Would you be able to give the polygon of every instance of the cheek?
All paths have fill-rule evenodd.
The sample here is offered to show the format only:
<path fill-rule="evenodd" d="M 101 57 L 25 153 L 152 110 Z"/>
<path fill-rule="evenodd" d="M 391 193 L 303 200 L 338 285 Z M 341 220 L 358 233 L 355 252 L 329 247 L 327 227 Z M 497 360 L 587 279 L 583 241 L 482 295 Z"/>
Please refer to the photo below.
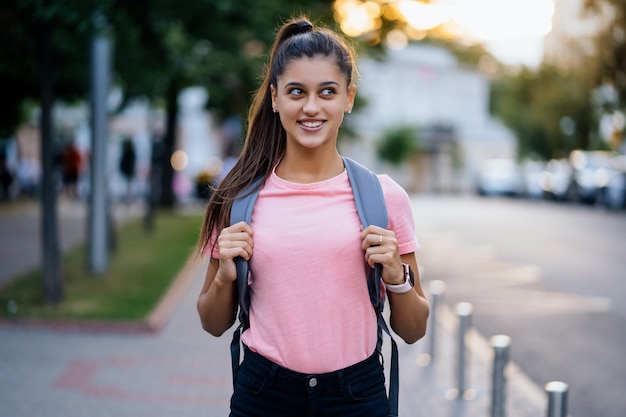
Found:
<path fill-rule="evenodd" d="M 283 116 L 289 118 L 296 117 L 301 110 L 301 106 L 297 102 L 293 102 L 285 100 L 281 101 L 283 102 L 279 101 L 278 107 L 282 118 Z"/>

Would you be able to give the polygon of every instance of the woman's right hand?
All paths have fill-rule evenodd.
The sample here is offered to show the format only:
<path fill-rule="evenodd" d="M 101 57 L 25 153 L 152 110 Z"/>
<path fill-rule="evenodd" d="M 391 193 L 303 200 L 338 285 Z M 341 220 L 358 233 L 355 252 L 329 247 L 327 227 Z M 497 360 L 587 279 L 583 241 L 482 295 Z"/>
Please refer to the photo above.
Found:
<path fill-rule="evenodd" d="M 239 256 L 246 260 L 250 259 L 253 249 L 253 231 L 249 224 L 242 221 L 231 226 L 224 228 L 218 237 L 217 243 L 219 250 L 219 267 L 217 271 L 215 279 L 224 282 L 233 282 L 237 279 L 234 259 Z"/>

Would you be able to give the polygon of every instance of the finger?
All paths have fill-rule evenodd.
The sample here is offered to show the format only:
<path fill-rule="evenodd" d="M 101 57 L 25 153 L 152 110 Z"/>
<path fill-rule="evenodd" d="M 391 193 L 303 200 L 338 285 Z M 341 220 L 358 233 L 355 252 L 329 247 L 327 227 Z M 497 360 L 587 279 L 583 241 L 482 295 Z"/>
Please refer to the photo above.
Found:
<path fill-rule="evenodd" d="M 370 233 L 363 236 L 362 246 L 362 250 L 366 250 L 371 247 L 382 246 L 389 242 L 388 237 L 382 234 L 376 234 Z"/>
<path fill-rule="evenodd" d="M 249 260 L 253 252 L 252 247 L 250 244 L 244 241 L 227 241 L 219 246 L 219 254 L 221 260 L 231 260 L 237 257 L 241 257 L 247 260 Z"/>
<path fill-rule="evenodd" d="M 231 261 L 238 257 L 244 258 L 247 262 L 250 259 L 252 252 L 244 247 L 234 247 L 230 248 L 220 250 L 220 261 Z"/>
<path fill-rule="evenodd" d="M 362 232 L 361 234 L 361 238 L 364 239 L 369 235 L 377 235 L 384 234 L 386 230 L 376 226 L 371 225 L 366 228 L 361 227 Z"/>
<path fill-rule="evenodd" d="M 226 228 L 224 228 L 222 232 L 233 233 L 240 232 L 244 232 L 253 235 L 253 231 L 250 225 L 243 221 L 237 223 Z"/>
<path fill-rule="evenodd" d="M 218 238 L 219 243 L 231 241 L 235 242 L 240 241 L 245 241 L 252 245 L 253 243 L 253 238 L 249 233 L 245 232 L 234 232 L 232 233 L 222 233 Z"/>

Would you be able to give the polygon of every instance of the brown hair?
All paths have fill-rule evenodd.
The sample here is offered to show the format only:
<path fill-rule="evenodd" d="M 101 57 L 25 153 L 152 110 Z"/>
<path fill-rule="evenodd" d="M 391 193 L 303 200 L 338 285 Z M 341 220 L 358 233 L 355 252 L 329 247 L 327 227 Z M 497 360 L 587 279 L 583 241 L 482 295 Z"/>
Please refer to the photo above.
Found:
<path fill-rule="evenodd" d="M 299 58 L 321 56 L 335 58 L 340 70 L 346 77 L 348 88 L 354 82 L 356 75 L 355 57 L 353 49 L 337 33 L 325 28 L 314 28 L 307 18 L 298 18 L 286 22 L 279 30 L 271 50 L 270 60 L 262 85 L 256 93 L 248 114 L 248 128 L 243 149 L 236 163 L 212 194 L 207 206 L 199 240 L 199 249 L 201 253 L 208 244 L 213 230 L 219 231 L 229 225 L 230 209 L 233 201 L 243 189 L 259 178 L 265 178 L 284 155 L 286 148 L 286 133 L 281 124 L 279 116 L 273 112 L 270 85 L 276 86 L 278 77 L 282 75 L 291 61 Z"/>

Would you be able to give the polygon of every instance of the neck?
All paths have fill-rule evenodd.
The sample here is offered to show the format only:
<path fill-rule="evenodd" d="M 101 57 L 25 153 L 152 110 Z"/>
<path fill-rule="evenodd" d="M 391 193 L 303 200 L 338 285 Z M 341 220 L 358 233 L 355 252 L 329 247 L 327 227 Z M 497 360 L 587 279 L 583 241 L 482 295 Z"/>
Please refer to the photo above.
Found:
<path fill-rule="evenodd" d="M 338 152 L 335 148 L 334 151 L 326 154 L 315 152 L 300 153 L 287 151 L 285 155 L 276 168 L 276 175 L 285 180 L 298 183 L 312 183 L 327 180 L 341 174 L 344 169 L 343 160 Z"/>

